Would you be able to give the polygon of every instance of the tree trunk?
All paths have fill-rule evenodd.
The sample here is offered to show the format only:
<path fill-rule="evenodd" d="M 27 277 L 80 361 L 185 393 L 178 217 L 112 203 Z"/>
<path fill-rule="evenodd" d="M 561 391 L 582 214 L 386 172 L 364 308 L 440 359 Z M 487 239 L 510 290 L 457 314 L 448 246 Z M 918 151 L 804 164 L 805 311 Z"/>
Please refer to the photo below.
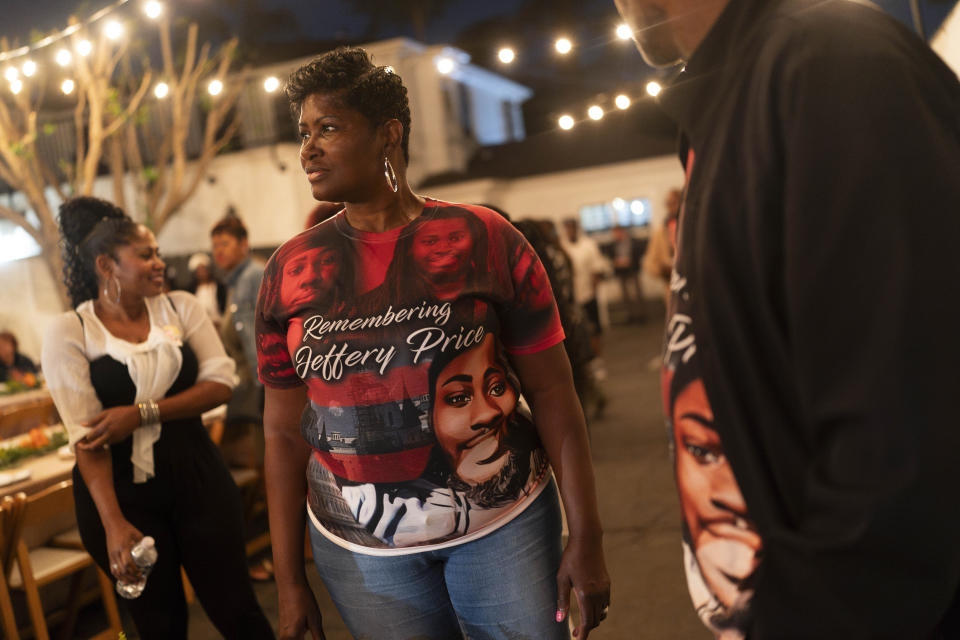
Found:
<path fill-rule="evenodd" d="M 57 233 L 57 237 L 51 240 L 49 239 L 41 245 L 43 260 L 53 281 L 62 309 L 67 310 L 72 308 L 70 297 L 65 285 L 63 275 L 63 262 L 59 245 L 59 237 Z"/>

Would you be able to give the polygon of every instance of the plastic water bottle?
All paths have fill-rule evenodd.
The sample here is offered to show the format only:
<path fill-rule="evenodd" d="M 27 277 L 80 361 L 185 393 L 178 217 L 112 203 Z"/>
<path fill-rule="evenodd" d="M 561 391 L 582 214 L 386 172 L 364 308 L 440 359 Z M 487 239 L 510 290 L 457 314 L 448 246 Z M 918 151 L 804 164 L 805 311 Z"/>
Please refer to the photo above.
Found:
<path fill-rule="evenodd" d="M 141 577 L 137 582 L 128 583 L 118 580 L 116 584 L 116 592 L 125 599 L 134 599 L 140 596 L 145 588 L 148 576 L 158 557 L 154 539 L 150 536 L 146 536 L 133 546 L 130 552 L 133 560 L 140 571 Z"/>

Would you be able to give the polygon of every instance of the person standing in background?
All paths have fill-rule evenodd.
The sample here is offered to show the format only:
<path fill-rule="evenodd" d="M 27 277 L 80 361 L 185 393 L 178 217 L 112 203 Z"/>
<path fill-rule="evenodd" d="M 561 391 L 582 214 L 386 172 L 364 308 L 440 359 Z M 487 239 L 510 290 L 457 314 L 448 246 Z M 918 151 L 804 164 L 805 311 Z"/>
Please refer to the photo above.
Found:
<path fill-rule="evenodd" d="M 955 74 L 913 33 L 871 4 L 838 0 L 614 0 L 647 62 L 658 67 L 684 63 L 684 69 L 660 96 L 661 105 L 679 124 L 687 184 L 680 212 L 662 372 L 664 399 L 674 430 L 678 481 L 689 546 L 686 565 L 690 589 L 705 624 L 725 639 L 960 639 L 960 503 L 956 499 L 956 398 L 960 264 L 954 255 L 960 242 L 960 84 Z"/>
<path fill-rule="evenodd" d="M 110 203 L 90 196 L 68 199 L 58 210 L 64 258 L 64 281 L 75 309 L 56 316 L 46 328 L 41 358 L 50 392 L 77 458 L 72 475 L 78 528 L 83 545 L 106 575 L 129 583 L 140 579 L 140 571 L 129 552 L 146 534 L 155 538 L 159 556 L 141 596 L 125 603 L 143 640 L 185 640 L 189 621 L 180 567 L 184 568 L 203 608 L 223 638 L 234 640 L 275 638 L 246 575 L 241 496 L 201 420 L 202 413 L 228 400 L 235 381 L 233 361 L 227 356 L 208 317 L 191 293 L 180 291 L 163 294 L 165 265 L 152 232 Z"/>
<path fill-rule="evenodd" d="M 227 294 L 226 287 L 214 278 L 211 268 L 211 262 L 209 256 L 203 252 L 198 252 L 191 256 L 188 262 L 188 269 L 193 277 L 188 290 L 195 295 L 198 301 L 208 313 L 215 327 L 219 327 L 221 316 L 226 307 L 226 298 Z"/>
<path fill-rule="evenodd" d="M 579 222 L 574 218 L 569 218 L 563 221 L 564 232 L 563 247 L 571 261 L 573 272 L 573 287 L 574 301 L 582 310 L 584 316 L 588 323 L 591 336 L 591 346 L 595 356 L 594 367 L 597 377 L 602 380 L 606 375 L 602 364 L 602 340 L 603 326 L 601 320 L 598 296 L 599 284 L 608 272 L 608 264 L 595 241 L 581 232 Z"/>
<path fill-rule="evenodd" d="M 682 195 L 681 189 L 670 189 L 665 202 L 667 213 L 662 223 L 652 229 L 649 243 L 643 257 L 642 266 L 644 273 L 662 283 L 665 308 L 668 307 L 670 295 L 669 286 L 674 260 L 676 227 Z"/>
<path fill-rule="evenodd" d="M 639 282 L 640 265 L 646 243 L 633 236 L 630 229 L 620 226 L 615 226 L 612 231 L 613 241 L 608 247 L 608 255 L 613 265 L 614 274 L 620 285 L 623 304 L 627 310 L 628 321 L 643 323 L 646 319 L 642 293 Z"/>
<path fill-rule="evenodd" d="M 221 448 L 229 466 L 261 468 L 263 459 L 262 405 L 263 388 L 258 379 L 254 327 L 256 302 L 263 274 L 263 265 L 251 258 L 247 229 L 236 215 L 229 213 L 211 229 L 212 253 L 217 266 L 223 274 L 227 290 L 225 309 L 220 326 L 220 335 L 228 354 L 237 364 L 238 386 L 228 407 L 226 424 Z"/>

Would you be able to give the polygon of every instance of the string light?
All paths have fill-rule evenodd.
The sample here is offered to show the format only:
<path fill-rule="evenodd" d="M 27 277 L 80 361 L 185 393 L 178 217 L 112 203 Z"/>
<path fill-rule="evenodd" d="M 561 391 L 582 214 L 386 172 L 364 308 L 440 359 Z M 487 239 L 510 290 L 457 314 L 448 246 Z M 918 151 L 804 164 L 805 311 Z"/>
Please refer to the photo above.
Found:
<path fill-rule="evenodd" d="M 155 19 L 159 18 L 163 11 L 163 4 L 156 0 L 150 0 L 144 5 L 144 10 L 149 19 Z"/>
<path fill-rule="evenodd" d="M 104 26 L 104 35 L 111 40 L 116 40 L 123 36 L 124 30 L 123 25 L 119 22 L 115 20 L 111 20 Z"/>
<path fill-rule="evenodd" d="M 454 71 L 456 67 L 456 63 L 452 58 L 444 56 L 436 60 L 436 65 L 437 71 L 443 75 L 448 75 Z"/>
<path fill-rule="evenodd" d="M 39 70 L 37 63 L 25 57 L 31 52 L 48 47 L 102 20 L 131 0 L 114 0 L 111 4 L 101 9 L 85 20 L 71 24 L 58 33 L 54 33 L 29 45 L 6 51 L 0 51 L 0 62 L 20 58 L 25 59 L 18 67 L 8 67 L 4 74 L 10 85 L 11 91 L 18 95 L 24 88 L 23 78 L 33 77 Z M 74 51 L 61 46 L 53 57 L 59 66 L 66 67 L 72 63 L 74 54 L 86 57 L 93 52 L 94 44 L 89 40 L 83 39 L 76 43 Z M 159 0 L 140 0 L 145 16 L 154 20 L 162 16 L 166 9 L 164 3 Z M 455 56 L 444 55 L 437 58 L 435 62 L 438 73 L 445 75 L 453 74 L 459 66 Z M 103 34 L 107 39 L 116 40 L 124 36 L 126 27 L 114 18 L 104 23 Z M 561 36 L 554 41 L 554 48 L 558 54 L 565 56 L 573 52 L 574 44 L 570 37 Z M 517 50 L 506 45 L 498 50 L 497 57 L 500 63 L 508 66 L 517 60 Z M 625 42 L 634 36 L 629 24 L 621 23 L 615 27 L 616 38 Z M 281 82 L 274 75 L 264 79 L 263 86 L 266 93 L 275 93 L 281 86 Z M 632 100 L 626 93 L 614 97 L 614 104 L 617 109 L 626 110 L 632 105 Z M 206 87 L 211 96 L 219 96 L 224 91 L 224 82 L 215 78 Z M 587 114 L 591 120 L 601 120 L 605 115 L 605 110 L 602 106 L 595 104 L 588 107 Z M 560 127 L 565 130 L 573 129 L 577 121 L 570 115 L 566 113 L 557 120 Z M 170 90 L 169 85 L 161 82 L 154 87 L 154 94 L 159 100 L 168 97 Z M 656 98 L 664 89 L 658 82 L 652 81 L 646 84 L 646 93 Z M 69 78 L 62 81 L 61 89 L 66 95 L 76 91 L 76 82 Z M 383 67 L 388 74 L 395 71 L 390 67 Z"/>

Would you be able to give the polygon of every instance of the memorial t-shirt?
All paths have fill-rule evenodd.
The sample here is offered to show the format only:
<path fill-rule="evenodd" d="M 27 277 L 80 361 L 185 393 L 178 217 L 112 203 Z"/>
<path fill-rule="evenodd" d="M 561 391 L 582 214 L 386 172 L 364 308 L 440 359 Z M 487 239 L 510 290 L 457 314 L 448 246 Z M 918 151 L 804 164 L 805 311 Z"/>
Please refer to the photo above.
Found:
<path fill-rule="evenodd" d="M 267 265 L 257 310 L 257 342 L 260 379 L 270 388 L 290 388 L 306 384 L 309 402 L 301 421 L 301 434 L 313 449 L 308 466 L 308 512 L 314 524 L 332 541 L 351 550 L 378 555 L 402 554 L 461 543 L 485 535 L 515 517 L 540 493 L 550 472 L 547 460 L 507 354 L 531 354 L 558 344 L 565 338 L 543 264 L 520 233 L 505 219 L 488 209 L 427 199 L 421 215 L 407 225 L 382 233 L 360 232 L 349 225 L 344 212 L 292 238 L 278 249 Z"/>

